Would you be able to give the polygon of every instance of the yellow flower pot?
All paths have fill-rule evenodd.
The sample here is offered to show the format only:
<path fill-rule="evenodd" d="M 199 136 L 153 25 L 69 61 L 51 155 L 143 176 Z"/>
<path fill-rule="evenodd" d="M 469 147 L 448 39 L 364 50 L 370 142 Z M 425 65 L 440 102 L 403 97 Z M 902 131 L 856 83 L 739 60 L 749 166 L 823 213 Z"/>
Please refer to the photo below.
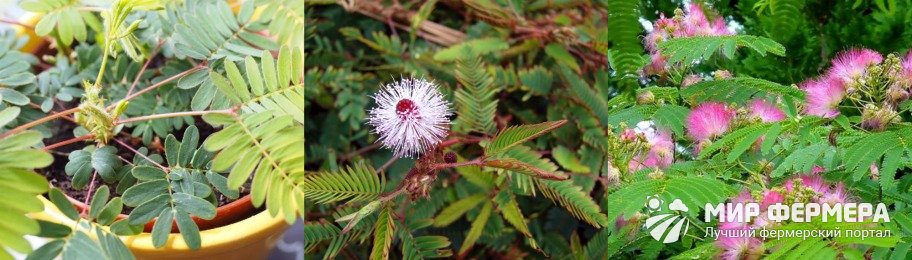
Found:
<path fill-rule="evenodd" d="M 188 248 L 181 235 L 176 233 L 169 235 L 168 241 L 164 247 L 160 248 L 153 247 L 150 232 L 132 236 L 122 236 L 121 239 L 138 259 L 196 259 L 203 260 L 207 259 L 220 260 L 245 259 L 265 259 L 275 244 L 282 236 L 288 225 L 281 216 L 273 217 L 266 210 L 251 217 L 229 225 L 201 231 L 201 248 L 197 250 L 192 250 Z M 71 226 L 75 224 L 72 220 L 68 219 L 52 203 L 42 196 L 38 197 L 45 205 L 44 212 L 32 214 L 32 218 L 45 220 Z"/>

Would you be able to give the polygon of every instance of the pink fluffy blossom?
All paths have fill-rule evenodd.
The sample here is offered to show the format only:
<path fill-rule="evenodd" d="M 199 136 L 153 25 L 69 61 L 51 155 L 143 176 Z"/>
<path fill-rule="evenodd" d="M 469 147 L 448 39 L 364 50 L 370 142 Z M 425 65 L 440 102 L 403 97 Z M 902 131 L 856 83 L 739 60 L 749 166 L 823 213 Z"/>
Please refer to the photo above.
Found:
<path fill-rule="evenodd" d="M 713 102 L 707 102 L 699 105 L 691 111 L 686 120 L 687 133 L 690 138 L 697 141 L 708 140 L 721 135 L 728 131 L 731 123 L 736 115 L 736 111 L 721 103 Z"/>
<path fill-rule="evenodd" d="M 728 234 L 744 234 L 739 232 L 721 232 L 716 242 L 719 247 L 724 250 L 720 256 L 723 259 L 729 259 L 733 260 L 746 259 L 757 259 L 762 255 L 763 251 L 762 244 L 760 240 L 754 237 L 744 235 L 734 236 Z M 722 222 L 718 225 L 720 230 L 749 230 L 750 226 L 745 223 L 733 222 Z"/>
<path fill-rule="evenodd" d="M 883 59 L 882 55 L 875 51 L 868 49 L 852 49 L 840 53 L 832 60 L 832 66 L 827 73 L 828 76 L 839 80 L 844 84 L 850 84 L 863 76 L 868 66 L 880 63 Z"/>
<path fill-rule="evenodd" d="M 671 133 L 665 130 L 656 130 L 653 134 L 645 136 L 650 147 L 646 154 L 637 154 L 629 163 L 629 168 L 631 172 L 646 168 L 665 168 L 672 164 L 674 157 L 674 143 L 671 136 Z"/>
<path fill-rule="evenodd" d="M 816 80 L 810 80 L 802 83 L 800 87 L 806 94 L 806 101 L 804 111 L 805 114 L 831 118 L 836 117 L 839 113 L 838 106 L 842 101 L 846 93 L 845 87 L 841 81 L 831 78 L 823 78 Z"/>
<path fill-rule="evenodd" d="M 783 111 L 779 109 L 776 105 L 765 101 L 760 99 L 752 100 L 748 106 L 750 112 L 751 117 L 759 118 L 763 122 L 777 122 L 785 119 L 785 115 Z"/>

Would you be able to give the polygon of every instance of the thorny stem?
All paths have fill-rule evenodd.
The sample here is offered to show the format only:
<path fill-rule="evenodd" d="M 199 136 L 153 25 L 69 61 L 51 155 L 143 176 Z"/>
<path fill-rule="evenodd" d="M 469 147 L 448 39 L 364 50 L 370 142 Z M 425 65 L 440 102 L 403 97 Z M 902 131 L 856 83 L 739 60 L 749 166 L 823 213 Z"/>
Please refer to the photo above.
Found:
<path fill-rule="evenodd" d="M 82 136 L 76 137 L 63 141 L 50 145 L 45 147 L 44 150 L 47 151 L 63 146 L 82 141 L 94 138 L 94 134 L 88 134 Z"/>
<path fill-rule="evenodd" d="M 127 97 L 128 96 L 132 93 L 139 81 L 143 74 L 147 69 L 151 63 L 153 59 L 160 49 L 164 42 L 165 41 L 159 41 L 154 50 L 150 53 L 149 57 L 135 78 L 130 87 L 127 93 Z"/>
<path fill-rule="evenodd" d="M 29 128 L 39 125 L 52 120 L 58 118 L 74 113 L 80 110 L 78 107 L 76 107 L 46 116 L 42 118 L 19 126 L 4 133 L 0 134 L 0 139 L 3 139 L 17 133 L 28 129 Z"/>
<path fill-rule="evenodd" d="M 168 168 L 165 167 L 154 161 L 150 158 L 143 154 L 139 152 L 127 144 L 115 138 L 112 138 L 113 140 L 122 146 L 126 148 L 135 154 L 143 158 L 149 162 L 155 165 L 161 169 L 166 172 L 168 172 Z"/>
<path fill-rule="evenodd" d="M 229 108 L 224 110 L 217 110 L 195 111 L 190 111 L 169 113 L 157 114 L 152 115 L 129 118 L 117 121 L 116 124 L 123 124 L 141 121 L 152 120 L 156 119 L 176 117 L 189 116 L 194 116 L 210 114 L 234 114 L 235 112 Z"/>

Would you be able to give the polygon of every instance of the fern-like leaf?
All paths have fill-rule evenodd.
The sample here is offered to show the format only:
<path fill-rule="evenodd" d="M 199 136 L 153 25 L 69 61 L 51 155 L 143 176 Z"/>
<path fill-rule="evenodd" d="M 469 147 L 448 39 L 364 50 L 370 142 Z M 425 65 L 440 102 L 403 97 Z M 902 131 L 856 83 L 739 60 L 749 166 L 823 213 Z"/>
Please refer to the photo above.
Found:
<path fill-rule="evenodd" d="M 268 20 L 269 24 L 268 29 L 270 34 L 278 37 L 278 43 L 295 48 L 304 46 L 304 30 L 305 18 L 304 4 L 305 0 L 261 0 L 257 2 L 258 8 L 263 8 L 260 14 L 261 20 Z"/>
<path fill-rule="evenodd" d="M 547 122 L 537 124 L 512 126 L 501 131 L 495 136 L 491 142 L 485 149 L 486 155 L 495 155 L 503 152 L 510 148 L 521 144 L 547 133 L 565 124 L 568 120 L 561 120 L 557 121 Z"/>
<path fill-rule="evenodd" d="M 774 98 L 782 96 L 785 97 L 790 97 L 796 100 L 804 100 L 805 93 L 793 86 L 786 86 L 766 80 L 747 77 L 736 77 L 734 78 L 699 82 L 686 88 L 681 90 L 680 94 L 686 100 L 696 103 L 703 102 L 709 100 L 737 103 L 745 103 L 749 100 L 756 97 L 765 97 Z"/>
<path fill-rule="evenodd" d="M 493 98 L 498 89 L 494 86 L 493 81 L 486 69 L 480 57 L 473 56 L 470 58 L 459 60 L 456 67 L 456 78 L 462 87 L 456 90 L 455 95 L 456 106 L 459 115 L 454 123 L 454 128 L 461 132 L 466 133 L 473 131 L 484 133 L 491 133 L 495 130 L 494 119 L 498 101 Z"/>
<path fill-rule="evenodd" d="M 662 55 L 666 57 L 669 63 L 678 63 L 691 64 L 700 60 L 708 59 L 714 54 L 720 52 L 729 58 L 733 58 L 737 47 L 746 47 L 751 49 L 762 55 L 769 53 L 780 56 L 785 56 L 785 48 L 780 44 L 770 39 L 764 37 L 747 35 L 727 35 L 725 36 L 701 36 L 670 39 L 659 43 L 658 47 Z"/>
<path fill-rule="evenodd" d="M 303 124 L 304 120 L 304 87 L 301 76 L 293 73 L 303 72 L 303 55 L 300 49 L 291 49 L 283 47 L 276 62 L 268 51 L 262 51 L 259 57 L 260 63 L 250 56 L 244 58 L 244 65 L 246 77 L 246 82 L 241 71 L 235 63 L 230 61 L 225 62 L 225 67 L 227 78 L 213 72 L 210 73 L 210 77 L 217 88 L 230 100 L 230 104 L 240 107 L 241 113 L 256 113 L 269 111 L 278 116 L 289 115 L 296 121 Z"/>
<path fill-rule="evenodd" d="M 374 244 L 370 255 L 370 259 L 375 260 L 382 260 L 389 259 L 390 248 L 392 245 L 393 236 L 395 233 L 395 224 L 391 207 L 387 205 L 381 211 L 376 223 L 374 230 Z"/>
<path fill-rule="evenodd" d="M 218 171 L 231 169 L 228 179 L 228 185 L 232 188 L 238 188 L 255 172 L 251 189 L 252 201 L 257 207 L 265 202 L 271 215 L 276 215 L 281 211 L 289 223 L 293 222 L 296 214 L 304 215 L 304 188 L 300 185 L 305 177 L 304 164 L 303 125 L 296 124 L 290 116 L 276 116 L 270 111 L 237 116 L 235 115 L 213 114 L 204 116 L 204 120 L 215 126 L 223 126 L 223 129 L 209 136 L 204 143 L 204 147 L 211 151 L 219 151 L 213 161 L 212 169 Z"/>
<path fill-rule="evenodd" d="M 364 163 L 359 163 L 353 168 L 348 166 L 346 170 L 341 170 L 338 172 L 326 172 L 318 174 L 306 175 L 300 185 L 304 192 L 304 198 L 319 204 L 325 204 L 350 199 L 349 202 L 362 201 L 366 201 L 374 199 L 383 191 L 384 183 L 374 169 Z"/>
<path fill-rule="evenodd" d="M 234 61 L 242 60 L 246 56 L 257 56 L 264 50 L 274 50 L 279 47 L 271 40 L 259 34 L 263 26 L 251 19 L 254 11 L 254 1 L 247 1 L 241 5 L 241 9 L 236 17 L 225 1 L 214 1 L 202 0 L 200 1 L 188 1 L 180 11 L 175 31 L 175 51 L 179 56 L 202 60 L 213 60 L 224 58 Z"/>
<path fill-rule="evenodd" d="M 612 67 L 620 75 L 623 80 L 623 84 L 627 87 L 630 92 L 636 84 L 638 76 L 637 71 L 644 65 L 645 61 L 643 54 L 644 50 L 640 41 L 640 33 L 644 30 L 639 20 L 640 19 L 639 6 L 640 1 L 632 0 L 607 0 L 609 18 L 608 19 L 608 40 L 614 45 L 609 51 L 609 60 Z"/>
<path fill-rule="evenodd" d="M 537 185 L 538 188 L 544 196 L 559 204 L 574 216 L 584 221 L 597 228 L 607 227 L 611 223 L 604 213 L 601 212 L 601 208 L 595 202 L 588 194 L 582 191 L 582 187 L 576 185 L 571 181 L 538 180 Z"/>

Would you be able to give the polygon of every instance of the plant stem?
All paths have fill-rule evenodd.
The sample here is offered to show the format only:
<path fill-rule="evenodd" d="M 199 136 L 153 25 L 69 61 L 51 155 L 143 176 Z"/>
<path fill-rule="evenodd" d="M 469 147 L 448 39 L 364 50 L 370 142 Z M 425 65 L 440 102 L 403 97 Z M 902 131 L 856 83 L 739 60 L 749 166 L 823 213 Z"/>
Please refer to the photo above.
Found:
<path fill-rule="evenodd" d="M 123 124 L 141 121 L 152 120 L 156 119 L 176 117 L 189 116 L 194 116 L 219 113 L 217 114 L 232 114 L 235 112 L 229 109 L 224 110 L 217 110 L 195 111 L 178 112 L 170 113 L 156 114 L 152 115 L 129 118 L 122 120 L 118 120 L 115 125 L 118 124 Z"/>
<path fill-rule="evenodd" d="M 102 62 L 96 79 L 94 83 L 95 87 L 99 86 L 105 72 L 108 59 L 109 51 L 109 45 L 110 40 L 107 40 L 103 47 L 104 47 Z"/>
<path fill-rule="evenodd" d="M 452 168 L 466 166 L 474 165 L 476 166 L 480 166 L 484 164 L 484 160 L 482 158 L 478 158 L 470 161 L 451 163 L 435 164 L 430 167 L 434 170 L 436 170 L 448 168 Z"/>
<path fill-rule="evenodd" d="M 89 208 L 89 204 L 92 193 L 95 187 L 94 183 L 95 183 L 97 175 L 97 171 L 93 170 L 93 173 L 92 178 L 89 185 L 90 185 L 87 191 L 86 196 L 83 203 L 84 207 L 81 214 L 84 216 Z"/>
<path fill-rule="evenodd" d="M 146 71 L 150 64 L 153 59 L 160 49 L 164 42 L 165 41 L 159 41 L 155 48 L 150 54 L 148 59 L 143 66 L 135 78 L 130 87 L 127 93 L 127 97 L 128 96 L 132 93 L 139 81 L 145 71 Z"/>
<path fill-rule="evenodd" d="M 77 137 L 76 137 L 63 141 L 50 145 L 45 147 L 44 150 L 47 151 L 63 146 L 67 145 L 81 141 L 94 138 L 94 134 L 89 134 Z"/>
<path fill-rule="evenodd" d="M 115 142 L 126 148 L 135 154 L 143 158 L 149 162 L 163 170 L 163 171 L 168 172 L 168 168 L 165 167 L 161 165 L 145 155 L 139 152 L 127 144 L 115 138 L 112 138 Z"/>
<path fill-rule="evenodd" d="M 151 86 L 138 91 L 137 92 L 127 96 L 120 101 L 128 101 L 133 99 L 142 94 L 150 91 L 159 87 L 172 81 L 183 77 L 189 74 L 205 68 L 202 64 L 181 73 L 175 75 L 157 83 Z M 106 108 L 111 109 L 118 103 L 113 103 Z"/>
<path fill-rule="evenodd" d="M 354 157 L 362 154 L 376 149 L 382 146 L 382 143 L 373 143 L 373 144 L 363 147 L 353 152 L 342 155 L 339 159 L 341 162 L 347 161 Z"/>
<path fill-rule="evenodd" d="M 5 23 L 13 25 L 21 26 L 22 27 L 30 30 L 34 30 L 34 27 L 26 24 L 24 24 L 18 21 L 5 19 L 0 19 L 0 23 Z"/>
<path fill-rule="evenodd" d="M 58 118 L 74 113 L 80 110 L 78 107 L 76 107 L 46 116 L 42 118 L 19 126 L 4 133 L 0 134 L 0 139 L 3 139 L 17 133 L 28 129 L 29 128 L 39 125 L 52 120 Z"/>

